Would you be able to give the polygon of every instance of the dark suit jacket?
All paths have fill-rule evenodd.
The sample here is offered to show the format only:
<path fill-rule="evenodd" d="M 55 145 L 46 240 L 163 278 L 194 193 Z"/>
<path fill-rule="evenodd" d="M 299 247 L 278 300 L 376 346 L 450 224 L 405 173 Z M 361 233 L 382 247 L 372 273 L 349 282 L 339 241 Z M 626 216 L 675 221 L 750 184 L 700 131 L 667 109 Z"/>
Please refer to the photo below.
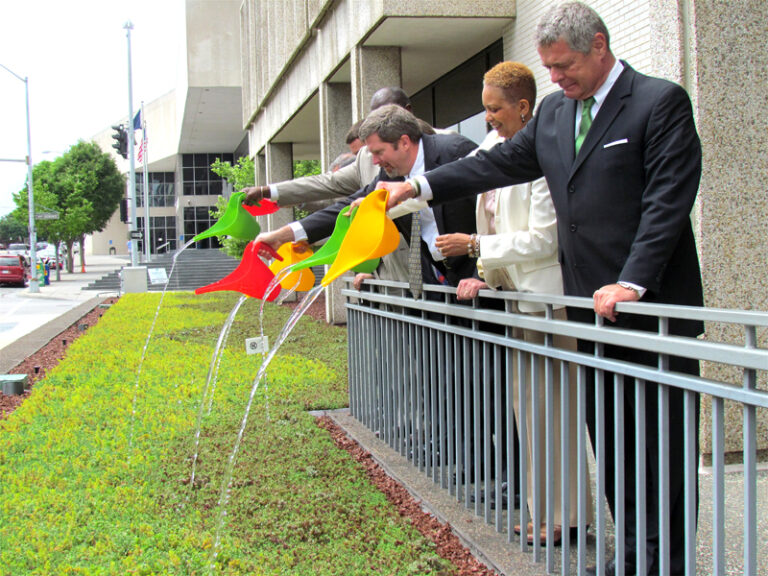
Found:
<path fill-rule="evenodd" d="M 643 301 L 695 305 L 703 305 L 701 279 L 690 214 L 698 189 L 701 170 L 701 149 L 687 92 L 672 82 L 642 75 L 624 63 L 625 67 L 601 107 L 577 157 L 573 157 L 576 103 L 559 92 L 544 98 L 533 121 L 515 137 L 473 157 L 437 169 L 425 175 L 433 191 L 435 204 L 495 188 L 546 176 L 558 218 L 559 253 L 566 294 L 590 297 L 597 288 L 623 279 L 647 288 Z M 670 327 L 675 333 L 698 334 L 703 327 L 698 323 L 682 322 Z M 620 316 L 621 323 L 632 321 L 625 315 Z"/>
<path fill-rule="evenodd" d="M 428 135 L 424 134 L 423 139 L 425 169 L 428 170 L 464 157 L 477 147 L 475 143 L 458 134 L 442 134 Z M 314 213 L 299 221 L 307 234 L 309 242 L 314 242 L 326 237 L 332 233 L 338 213 L 355 199 L 366 195 L 376 189 L 376 184 L 380 181 L 392 180 L 382 169 L 378 176 L 365 187 L 357 192 L 327 208 Z M 471 195 L 446 203 L 434 206 L 433 210 L 437 227 L 440 234 L 445 234 L 461 232 L 470 234 L 476 232 L 475 209 L 475 200 Z M 471 277 L 476 267 L 476 260 L 466 256 L 450 257 L 445 260 L 445 277 L 451 285 L 456 286 L 461 278 Z M 410 244 L 411 215 L 407 215 L 395 220 L 397 227 L 406 240 Z M 422 251 L 425 258 L 429 258 L 426 246 L 422 241 Z"/>

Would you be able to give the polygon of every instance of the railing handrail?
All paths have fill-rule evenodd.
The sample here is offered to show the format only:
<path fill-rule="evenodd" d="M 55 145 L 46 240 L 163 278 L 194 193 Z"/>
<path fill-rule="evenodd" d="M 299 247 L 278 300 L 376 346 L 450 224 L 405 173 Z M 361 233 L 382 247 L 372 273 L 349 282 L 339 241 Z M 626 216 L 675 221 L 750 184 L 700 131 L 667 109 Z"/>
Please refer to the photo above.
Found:
<path fill-rule="evenodd" d="M 343 288 L 342 295 L 349 298 L 362 297 L 371 302 L 409 308 L 420 311 L 447 315 L 472 321 L 487 322 L 512 328 L 520 328 L 607 344 L 615 343 L 617 333 L 615 328 L 604 325 L 560 321 L 508 311 L 481 309 L 421 299 L 408 299 L 372 292 L 360 292 Z M 621 329 L 622 342 L 630 347 L 644 349 L 654 352 L 738 366 L 756 370 L 768 370 L 768 350 L 749 346 L 680 336 L 666 336 L 662 341 L 658 337 L 658 333 Z M 639 303 L 633 303 L 630 310 L 620 309 L 629 312 L 650 314 L 650 309 Z M 583 307 L 586 301 L 591 305 L 591 300 L 586 298 L 569 298 Z M 373 314 L 386 314 L 383 310 Z M 413 321 L 404 317 L 405 322 Z M 399 314 L 391 317 L 401 318 Z"/>
<path fill-rule="evenodd" d="M 768 311 L 757 311 L 688 306 L 642 302 L 622 302 L 617 304 L 616 311 L 634 314 L 644 314 L 667 318 L 741 324 L 759 327 L 768 327 Z M 479 291 L 479 297 L 491 299 L 510 300 L 548 305 L 592 309 L 593 303 L 590 298 L 551 294 L 540 292 L 535 293 L 484 289 Z M 366 280 L 365 284 L 389 289 L 408 290 L 408 283 L 383 280 Z M 425 285 L 423 291 L 456 295 L 455 287 L 436 285 Z M 352 278 L 342 278 L 350 285 Z"/>

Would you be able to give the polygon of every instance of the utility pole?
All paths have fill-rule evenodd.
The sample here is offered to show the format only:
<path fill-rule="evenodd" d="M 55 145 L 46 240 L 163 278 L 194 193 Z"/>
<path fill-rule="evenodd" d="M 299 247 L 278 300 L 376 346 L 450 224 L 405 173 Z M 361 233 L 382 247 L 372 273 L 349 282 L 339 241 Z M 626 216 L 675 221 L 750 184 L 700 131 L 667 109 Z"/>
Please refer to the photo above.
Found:
<path fill-rule="evenodd" d="M 130 211 L 131 223 L 130 227 L 131 249 L 131 265 L 135 268 L 138 264 L 138 237 L 140 233 L 137 227 L 136 189 L 135 182 L 135 168 L 133 114 L 132 93 L 132 75 L 131 52 L 131 30 L 134 28 L 131 22 L 127 21 L 123 27 L 126 31 L 128 58 L 128 97 L 129 101 L 128 112 L 128 127 L 129 177 L 128 190 L 130 201 Z"/>
<path fill-rule="evenodd" d="M 39 293 L 39 288 L 38 277 L 36 271 L 37 262 L 36 245 L 35 212 L 33 192 L 33 168 L 31 152 L 31 136 L 29 106 L 29 98 L 28 77 L 23 78 L 15 73 L 4 65 L 0 64 L 0 66 L 25 84 L 26 118 L 27 142 L 27 152 L 26 161 L 28 169 L 27 183 L 28 195 L 29 229 L 30 251 L 30 266 L 29 293 Z"/>

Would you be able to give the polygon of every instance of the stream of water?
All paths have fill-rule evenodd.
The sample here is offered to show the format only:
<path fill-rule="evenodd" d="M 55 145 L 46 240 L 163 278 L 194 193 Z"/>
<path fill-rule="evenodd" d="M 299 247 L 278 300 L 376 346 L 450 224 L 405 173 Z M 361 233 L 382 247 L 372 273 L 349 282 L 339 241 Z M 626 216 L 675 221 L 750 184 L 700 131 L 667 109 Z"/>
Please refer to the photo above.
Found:
<path fill-rule="evenodd" d="M 173 275 L 177 260 L 181 253 L 195 241 L 193 239 L 189 241 L 173 255 L 171 269 L 166 282 L 163 288 L 161 296 L 156 309 L 152 323 L 143 347 L 137 371 L 134 388 L 134 393 L 132 403 L 131 423 L 130 427 L 129 446 L 129 462 L 133 440 L 137 399 L 141 374 L 148 347 L 152 337 L 159 313 L 169 284 Z"/>
<path fill-rule="evenodd" d="M 252 385 L 250 394 L 232 452 L 229 457 L 225 474 L 222 483 L 218 505 L 219 509 L 217 520 L 216 535 L 209 564 L 210 574 L 216 571 L 216 560 L 218 556 L 221 543 L 222 532 L 227 514 L 227 507 L 231 494 L 231 487 L 233 471 L 240 446 L 242 442 L 250 411 L 259 385 L 266 372 L 269 365 L 282 344 L 306 311 L 322 292 L 323 286 L 316 286 L 306 294 L 304 299 L 295 310 L 285 325 L 266 358 L 262 363 Z"/>

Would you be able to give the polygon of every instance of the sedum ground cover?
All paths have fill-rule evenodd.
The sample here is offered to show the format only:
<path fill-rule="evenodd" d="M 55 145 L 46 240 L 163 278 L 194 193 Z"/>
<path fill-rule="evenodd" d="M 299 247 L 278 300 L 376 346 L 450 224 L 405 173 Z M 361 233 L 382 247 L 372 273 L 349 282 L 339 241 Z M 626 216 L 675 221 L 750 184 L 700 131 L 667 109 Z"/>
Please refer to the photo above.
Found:
<path fill-rule="evenodd" d="M 258 301 L 248 299 L 238 314 L 221 360 L 211 413 L 203 418 L 194 486 L 189 482 L 198 410 L 214 348 L 223 324 L 240 295 L 221 293 L 199 296 L 186 293 L 166 293 L 137 383 L 139 361 L 160 298 L 158 294 L 125 294 L 90 331 L 72 343 L 65 359 L 38 384 L 30 398 L 6 420 L 0 421 L 0 576 L 38 575 L 215 574 L 450 574 L 453 570 L 367 480 L 361 467 L 334 446 L 327 432 L 317 427 L 307 410 L 346 406 L 346 331 L 303 317 L 268 369 L 266 385 L 260 383 L 236 463 L 218 556 L 212 569 L 211 553 L 217 535 L 220 489 L 262 355 L 245 355 L 243 339 L 259 335 Z M 291 312 L 283 307 L 266 305 L 264 331 L 273 341 Z"/>

